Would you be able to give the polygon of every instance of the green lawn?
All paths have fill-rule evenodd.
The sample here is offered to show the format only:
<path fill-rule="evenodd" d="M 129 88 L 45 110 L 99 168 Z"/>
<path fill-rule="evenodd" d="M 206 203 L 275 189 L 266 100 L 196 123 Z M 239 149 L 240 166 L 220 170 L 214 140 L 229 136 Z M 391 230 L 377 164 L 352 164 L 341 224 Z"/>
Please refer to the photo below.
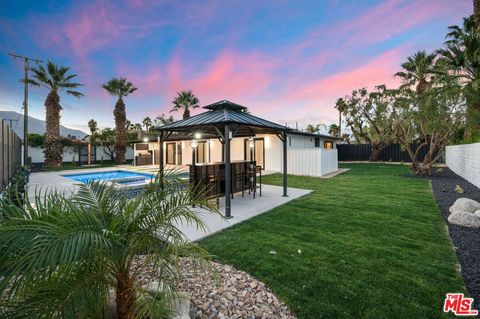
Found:
<path fill-rule="evenodd" d="M 310 194 L 206 239 L 201 243 L 221 262 L 231 264 L 250 273 L 267 284 L 276 294 L 289 304 L 292 311 L 300 318 L 443 318 L 442 307 L 446 292 L 465 292 L 463 282 L 456 268 L 456 258 L 442 218 L 434 201 L 429 181 L 400 177 L 409 170 L 403 165 L 373 164 L 349 164 L 341 166 L 352 169 L 345 174 L 329 179 L 289 176 L 289 186 L 314 190 Z M 265 183 L 281 185 L 281 175 L 274 175 L 263 178 Z M 273 249 L 277 255 L 270 254 Z"/>

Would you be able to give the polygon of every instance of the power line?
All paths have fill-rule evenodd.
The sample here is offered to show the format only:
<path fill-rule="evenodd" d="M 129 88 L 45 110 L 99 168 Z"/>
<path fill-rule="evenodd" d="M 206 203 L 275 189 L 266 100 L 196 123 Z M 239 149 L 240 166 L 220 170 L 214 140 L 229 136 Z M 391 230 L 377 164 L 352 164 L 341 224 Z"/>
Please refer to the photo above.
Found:
<path fill-rule="evenodd" d="M 23 59 L 24 63 L 24 100 L 23 104 L 24 114 L 24 139 L 23 143 L 24 145 L 23 164 L 28 166 L 28 83 L 29 77 L 28 79 L 29 62 L 32 61 L 38 64 L 43 62 L 42 60 L 28 57 L 19 55 L 12 53 L 7 53 L 14 58 Z"/>

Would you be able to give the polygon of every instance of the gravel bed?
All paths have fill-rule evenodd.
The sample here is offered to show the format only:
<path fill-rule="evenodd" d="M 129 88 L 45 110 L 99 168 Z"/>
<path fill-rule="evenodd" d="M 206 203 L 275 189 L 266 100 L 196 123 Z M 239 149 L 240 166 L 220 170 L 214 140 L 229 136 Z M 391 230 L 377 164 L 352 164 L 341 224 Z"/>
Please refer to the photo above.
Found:
<path fill-rule="evenodd" d="M 244 319 L 292 319 L 296 318 L 289 310 L 285 303 L 279 300 L 264 283 L 257 280 L 245 272 L 236 269 L 232 266 L 211 262 L 213 272 L 203 271 L 194 266 L 187 257 L 181 259 L 181 279 L 179 290 L 187 293 L 190 297 L 190 317 L 194 319 L 219 318 Z M 139 278 L 142 283 L 146 283 L 155 277 L 151 269 L 143 263 L 143 260 L 138 260 L 137 265 L 140 272 Z"/>
<path fill-rule="evenodd" d="M 480 311 L 480 229 L 459 226 L 448 223 L 447 219 L 450 214 L 448 210 L 451 205 L 459 198 L 464 197 L 475 200 L 480 202 L 480 190 L 472 184 L 462 178 L 447 168 L 439 169 L 433 168 L 432 175 L 428 178 L 431 180 L 434 197 L 441 212 L 448 226 L 449 233 L 455 249 L 461 268 L 461 273 L 464 279 L 467 289 L 475 300 L 475 307 Z M 455 190 L 457 184 L 463 189 L 463 193 L 457 193 Z"/>

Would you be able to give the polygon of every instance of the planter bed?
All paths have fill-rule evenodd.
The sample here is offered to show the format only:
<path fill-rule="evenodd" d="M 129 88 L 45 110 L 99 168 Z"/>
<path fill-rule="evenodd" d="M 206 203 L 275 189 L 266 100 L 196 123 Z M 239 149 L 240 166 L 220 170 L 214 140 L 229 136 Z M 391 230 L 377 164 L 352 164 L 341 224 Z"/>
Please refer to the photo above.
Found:
<path fill-rule="evenodd" d="M 480 201 L 480 190 L 472 184 L 457 175 L 449 169 L 446 168 L 442 170 L 434 169 L 431 177 L 433 194 L 439 208 L 448 226 L 449 233 L 453 243 L 461 268 L 461 272 L 468 290 L 475 301 L 476 308 L 480 310 L 480 229 L 477 229 L 449 224 L 447 219 L 450 214 L 448 210 L 451 205 L 459 198 L 464 197 Z M 463 193 L 458 193 L 454 190 L 457 184 L 463 189 Z"/>

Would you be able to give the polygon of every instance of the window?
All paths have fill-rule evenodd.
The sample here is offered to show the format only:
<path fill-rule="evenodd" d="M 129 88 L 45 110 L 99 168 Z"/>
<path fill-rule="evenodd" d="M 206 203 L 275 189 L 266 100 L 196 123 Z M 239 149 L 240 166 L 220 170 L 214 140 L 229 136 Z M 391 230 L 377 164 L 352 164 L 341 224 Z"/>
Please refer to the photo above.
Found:
<path fill-rule="evenodd" d="M 315 140 L 314 144 L 315 142 L 315 147 L 320 147 L 320 139 L 321 138 L 317 137 L 316 136 Z"/>
<path fill-rule="evenodd" d="M 324 141 L 324 148 L 327 149 L 333 149 L 333 142 L 331 141 Z"/>

